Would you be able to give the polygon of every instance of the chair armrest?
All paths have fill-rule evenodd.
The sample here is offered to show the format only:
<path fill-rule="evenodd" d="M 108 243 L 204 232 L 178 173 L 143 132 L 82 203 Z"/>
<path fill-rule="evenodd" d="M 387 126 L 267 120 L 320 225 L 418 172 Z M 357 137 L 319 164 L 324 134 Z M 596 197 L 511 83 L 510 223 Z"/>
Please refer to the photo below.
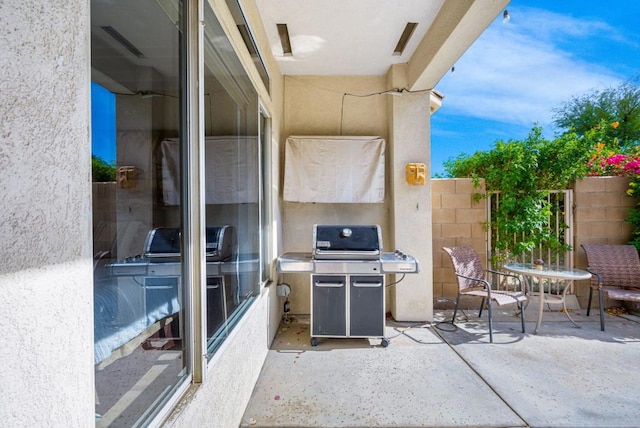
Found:
<path fill-rule="evenodd" d="M 480 278 L 471 277 L 456 273 L 456 276 L 467 279 L 468 280 L 478 282 L 483 284 L 483 288 L 486 288 L 489 292 L 490 294 L 491 290 L 491 286 L 489 282 L 484 279 Z"/>
<path fill-rule="evenodd" d="M 598 288 L 602 288 L 603 284 L 604 286 L 602 276 L 598 273 L 592 270 L 592 269 L 588 267 L 586 270 L 596 277 L 598 282 Z"/>
<path fill-rule="evenodd" d="M 519 275 L 514 274 L 501 271 L 492 270 L 487 268 L 486 272 L 492 273 L 500 276 L 504 276 L 513 278 L 517 281 L 518 285 L 518 286 L 522 292 L 526 293 L 525 287 L 524 286 Z"/>
<path fill-rule="evenodd" d="M 491 270 L 492 269 L 488 269 L 485 271 L 503 276 L 506 276 L 515 278 L 518 282 L 522 282 L 520 280 L 520 276 L 514 274 L 501 271 Z"/>

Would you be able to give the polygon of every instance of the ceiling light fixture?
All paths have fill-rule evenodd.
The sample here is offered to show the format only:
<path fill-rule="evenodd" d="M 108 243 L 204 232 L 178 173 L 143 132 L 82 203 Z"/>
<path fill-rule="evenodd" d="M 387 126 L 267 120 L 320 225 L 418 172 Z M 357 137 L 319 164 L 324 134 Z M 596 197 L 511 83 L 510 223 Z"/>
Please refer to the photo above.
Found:
<path fill-rule="evenodd" d="M 417 27 L 418 23 L 408 22 L 405 27 L 403 31 L 393 52 L 393 55 L 397 56 L 402 55 L 403 52 L 416 27 Z"/>
<path fill-rule="evenodd" d="M 283 51 L 283 56 L 292 56 L 292 50 L 291 43 L 287 26 L 287 24 L 276 24 Z"/>
<path fill-rule="evenodd" d="M 505 23 L 509 22 L 510 18 L 510 16 L 508 10 L 505 9 L 503 13 L 503 18 L 502 22 Z"/>

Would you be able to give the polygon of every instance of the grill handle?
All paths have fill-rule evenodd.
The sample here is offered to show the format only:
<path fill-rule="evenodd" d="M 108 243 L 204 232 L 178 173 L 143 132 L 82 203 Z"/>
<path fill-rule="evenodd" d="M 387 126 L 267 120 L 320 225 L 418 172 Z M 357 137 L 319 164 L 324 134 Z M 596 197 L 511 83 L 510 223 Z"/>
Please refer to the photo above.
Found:
<path fill-rule="evenodd" d="M 314 284 L 317 287 L 330 287 L 337 288 L 342 287 L 344 286 L 344 282 L 327 282 L 315 281 Z"/>
<path fill-rule="evenodd" d="M 382 283 L 380 282 L 361 282 L 355 281 L 351 284 L 355 287 L 368 288 L 382 287 Z"/>

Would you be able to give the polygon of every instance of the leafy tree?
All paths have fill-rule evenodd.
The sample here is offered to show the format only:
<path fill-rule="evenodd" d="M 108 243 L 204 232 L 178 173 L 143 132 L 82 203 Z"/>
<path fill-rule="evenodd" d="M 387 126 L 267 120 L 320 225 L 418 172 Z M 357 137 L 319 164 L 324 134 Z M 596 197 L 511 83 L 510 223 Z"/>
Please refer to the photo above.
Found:
<path fill-rule="evenodd" d="M 557 108 L 553 109 L 555 125 L 566 131 L 573 130 L 579 134 L 584 134 L 595 126 L 602 122 L 615 125 L 606 128 L 606 140 L 611 141 L 618 141 L 622 148 L 628 148 L 640 144 L 640 88 L 637 84 L 640 78 L 637 78 L 624 82 L 618 86 L 599 90 L 593 90 L 588 93 L 573 97 Z"/>
<path fill-rule="evenodd" d="M 560 249 L 567 248 L 561 237 L 556 238 L 549 225 L 556 211 L 547 197 L 550 190 L 566 189 L 576 179 L 589 175 L 624 175 L 633 177 L 628 194 L 634 197 L 640 197 L 640 89 L 636 84 L 637 78 L 613 88 L 598 90 L 573 98 L 554 111 L 554 123 L 565 131 L 551 141 L 543 139 L 541 128 L 535 126 L 524 140 L 497 141 L 490 151 L 477 152 L 472 155 L 462 154 L 445 162 L 446 177 L 471 177 L 478 185 L 480 177 L 485 179 L 487 194 L 476 194 L 477 198 L 488 197 L 491 192 L 500 192 L 499 206 L 493 202 L 491 223 L 486 226 L 491 228 L 493 249 L 492 262 L 499 263 L 506 257 L 518 256 L 537 248 Z M 628 222 L 634 226 L 633 243 L 640 249 L 640 203 L 637 208 L 631 210 Z"/>
<path fill-rule="evenodd" d="M 540 189 L 552 190 L 565 188 L 575 178 L 585 176 L 587 172 L 587 159 L 595 146 L 594 142 L 600 140 L 602 132 L 597 130 L 591 130 L 581 137 L 575 131 L 568 132 L 552 140 L 546 140 L 542 135 L 542 127 L 534 126 L 525 140 L 496 141 L 491 151 L 480 151 L 470 156 L 464 153 L 455 158 L 446 160 L 443 164 L 448 177 L 481 177 L 485 179 L 488 190 L 501 191 L 516 189 L 520 192 L 529 192 Z"/>
<path fill-rule="evenodd" d="M 92 182 L 112 182 L 116 181 L 116 167 L 98 156 L 92 155 Z"/>

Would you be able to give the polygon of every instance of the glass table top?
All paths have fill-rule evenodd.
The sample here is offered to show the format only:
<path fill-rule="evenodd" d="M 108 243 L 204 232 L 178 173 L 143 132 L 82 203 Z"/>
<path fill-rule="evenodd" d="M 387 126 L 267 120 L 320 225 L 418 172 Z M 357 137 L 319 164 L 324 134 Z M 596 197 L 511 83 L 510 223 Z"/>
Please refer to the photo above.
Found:
<path fill-rule="evenodd" d="M 580 269 L 554 265 L 536 265 L 532 263 L 508 263 L 503 266 L 505 270 L 525 275 L 529 275 L 550 278 L 573 280 L 591 279 L 591 274 L 587 271 Z"/>

